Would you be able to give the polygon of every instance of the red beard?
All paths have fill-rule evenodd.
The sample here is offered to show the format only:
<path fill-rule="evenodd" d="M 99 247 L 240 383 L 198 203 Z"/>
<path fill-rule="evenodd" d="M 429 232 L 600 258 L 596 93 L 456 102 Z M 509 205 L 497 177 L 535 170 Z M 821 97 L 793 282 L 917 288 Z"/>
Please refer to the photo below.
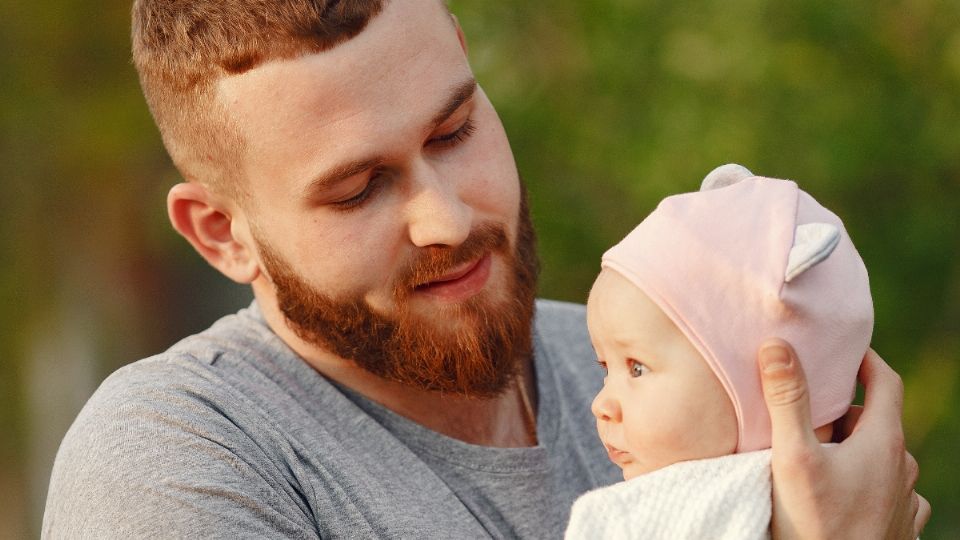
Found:
<path fill-rule="evenodd" d="M 334 299 L 315 289 L 292 270 L 291 266 L 264 242 L 256 240 L 267 273 L 275 285 L 279 306 L 289 326 L 301 339 L 324 348 L 380 377 L 421 389 L 450 392 L 477 397 L 491 397 L 503 392 L 532 354 L 532 323 L 536 283 L 539 266 L 535 251 L 535 238 L 524 193 L 521 200 L 516 243 L 512 250 L 503 225 L 489 222 L 479 225 L 461 245 L 449 248 L 432 246 L 422 249 L 408 266 L 399 271 L 394 290 L 395 312 L 390 314 L 377 313 L 360 295 Z M 451 331 L 441 322 L 411 311 L 408 301 L 416 286 L 437 279 L 458 265 L 477 259 L 487 253 L 501 257 L 506 263 L 506 281 L 504 294 L 481 293 L 433 317 L 458 320 L 457 331 Z"/>

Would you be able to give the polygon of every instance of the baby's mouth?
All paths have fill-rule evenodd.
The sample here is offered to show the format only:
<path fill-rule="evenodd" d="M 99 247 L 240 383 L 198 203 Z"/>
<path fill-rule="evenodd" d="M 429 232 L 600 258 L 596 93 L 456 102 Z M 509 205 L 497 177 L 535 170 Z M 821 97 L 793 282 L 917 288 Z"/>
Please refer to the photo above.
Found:
<path fill-rule="evenodd" d="M 631 455 L 627 452 L 619 449 L 609 444 L 604 444 L 607 451 L 608 457 L 612 462 L 618 465 L 622 465 L 627 463 L 627 462 L 631 461 Z"/>

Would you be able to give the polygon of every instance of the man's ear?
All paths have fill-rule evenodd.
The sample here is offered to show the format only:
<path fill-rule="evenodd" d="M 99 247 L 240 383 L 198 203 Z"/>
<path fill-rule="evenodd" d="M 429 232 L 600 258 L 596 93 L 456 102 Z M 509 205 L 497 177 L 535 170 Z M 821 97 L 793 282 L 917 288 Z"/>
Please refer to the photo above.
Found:
<path fill-rule="evenodd" d="M 246 234 L 241 236 L 235 226 L 247 227 L 245 223 L 235 222 L 234 212 L 226 202 L 199 183 L 179 183 L 168 192 L 167 203 L 168 216 L 173 226 L 197 251 L 209 264 L 234 281 L 243 284 L 252 283 L 260 274 L 259 262 Z"/>
<path fill-rule="evenodd" d="M 462 49 L 465 55 L 469 54 L 468 53 L 468 48 L 465 35 L 457 17 L 453 13 L 449 13 L 450 16 L 453 22 L 457 35 L 459 41 Z"/>

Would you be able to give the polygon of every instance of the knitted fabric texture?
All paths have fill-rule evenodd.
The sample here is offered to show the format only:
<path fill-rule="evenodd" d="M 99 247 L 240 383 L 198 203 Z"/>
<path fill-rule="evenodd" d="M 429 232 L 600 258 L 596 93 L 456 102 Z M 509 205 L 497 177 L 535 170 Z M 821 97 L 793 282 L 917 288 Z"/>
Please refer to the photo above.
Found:
<path fill-rule="evenodd" d="M 618 540 L 634 539 L 693 540 L 707 539 L 726 540 L 752 540 L 769 538 L 769 524 L 771 511 L 770 449 L 701 460 L 681 462 L 638 477 L 584 494 L 575 502 L 565 535 L 565 539 Z"/>

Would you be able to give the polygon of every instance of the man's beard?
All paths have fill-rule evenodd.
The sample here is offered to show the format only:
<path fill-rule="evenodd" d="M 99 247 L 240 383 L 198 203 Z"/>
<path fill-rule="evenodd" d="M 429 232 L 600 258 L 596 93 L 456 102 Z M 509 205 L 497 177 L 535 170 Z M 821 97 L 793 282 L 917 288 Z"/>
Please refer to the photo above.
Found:
<path fill-rule="evenodd" d="M 420 249 L 412 261 L 397 272 L 393 293 L 395 309 L 390 315 L 377 312 L 359 295 L 334 298 L 321 292 L 302 279 L 282 257 L 255 235 L 265 269 L 275 286 L 279 306 L 289 326 L 301 339 L 325 349 L 380 377 L 425 390 L 452 392 L 473 397 L 492 397 L 504 391 L 532 354 L 532 324 L 536 283 L 539 267 L 534 233 L 524 191 L 521 200 L 516 243 L 512 250 L 503 224 L 487 222 L 476 227 L 461 245 L 454 247 L 431 246 Z M 410 308 L 409 299 L 417 286 L 436 280 L 455 267 L 489 254 L 504 260 L 506 282 L 502 291 L 486 290 L 469 299 L 424 316 Z M 456 331 L 445 328 L 447 319 L 455 321 Z"/>

